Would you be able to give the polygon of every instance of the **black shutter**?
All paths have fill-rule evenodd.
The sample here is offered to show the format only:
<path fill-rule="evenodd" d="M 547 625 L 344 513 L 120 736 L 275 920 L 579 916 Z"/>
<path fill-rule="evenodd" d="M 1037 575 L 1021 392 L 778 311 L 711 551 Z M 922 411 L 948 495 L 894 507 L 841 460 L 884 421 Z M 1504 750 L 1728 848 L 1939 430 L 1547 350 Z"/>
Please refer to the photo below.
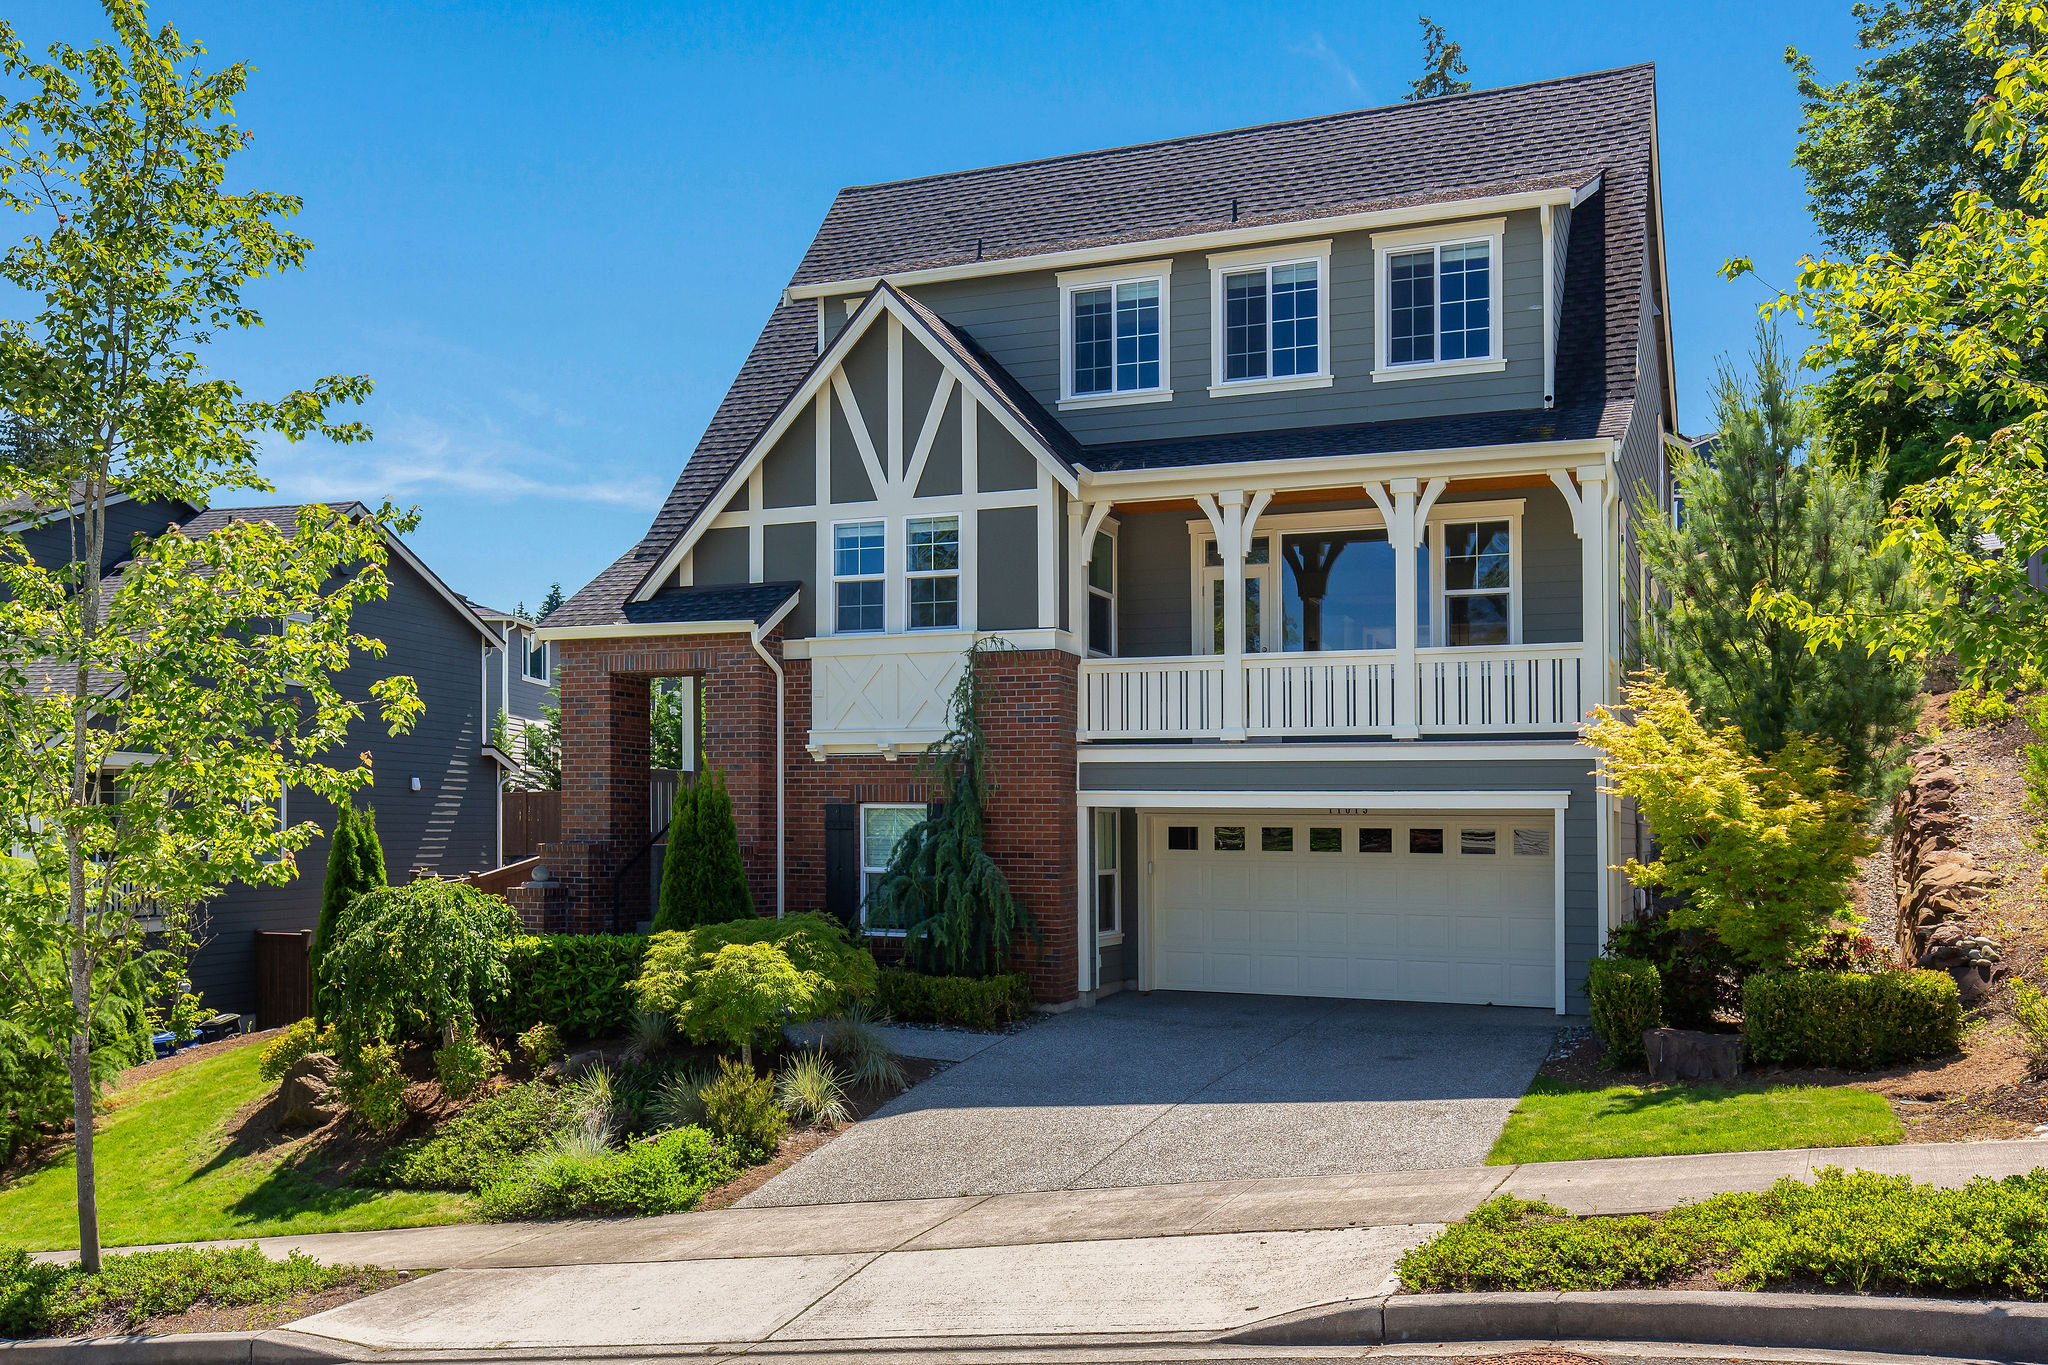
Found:
<path fill-rule="evenodd" d="M 946 803 L 942 801 L 934 801 L 926 803 L 926 819 L 932 821 L 938 821 L 944 813 Z"/>
<path fill-rule="evenodd" d="M 825 911 L 851 928 L 857 926 L 861 883 L 858 820 L 858 808 L 855 804 L 827 803 L 825 807 Z"/>

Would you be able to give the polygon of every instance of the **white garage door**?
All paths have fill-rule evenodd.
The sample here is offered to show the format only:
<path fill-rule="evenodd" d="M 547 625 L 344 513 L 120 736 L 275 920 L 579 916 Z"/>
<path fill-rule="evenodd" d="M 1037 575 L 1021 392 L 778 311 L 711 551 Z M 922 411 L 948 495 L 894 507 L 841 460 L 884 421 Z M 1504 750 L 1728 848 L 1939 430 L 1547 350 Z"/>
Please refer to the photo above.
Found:
<path fill-rule="evenodd" d="M 1460 815 L 1340 819 L 1251 813 L 1242 815 L 1164 816 L 1152 820 L 1153 988 L 1552 1007 L 1555 987 L 1553 837 L 1550 815 Z"/>

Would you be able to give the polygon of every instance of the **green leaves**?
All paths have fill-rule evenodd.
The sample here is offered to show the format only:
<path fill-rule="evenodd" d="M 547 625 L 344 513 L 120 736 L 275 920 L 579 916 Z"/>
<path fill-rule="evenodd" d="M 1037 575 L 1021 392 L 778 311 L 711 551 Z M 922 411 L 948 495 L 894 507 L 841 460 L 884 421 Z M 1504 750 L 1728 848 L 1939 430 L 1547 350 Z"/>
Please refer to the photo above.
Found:
<path fill-rule="evenodd" d="M 394 1043 L 474 1032 L 479 1011 L 506 992 L 510 984 L 505 961 L 518 925 L 506 903 L 463 883 L 421 880 L 358 896 L 343 914 L 322 966 L 327 983 L 323 997 L 340 1039 L 340 1054 L 346 1058 L 368 1043 Z"/>

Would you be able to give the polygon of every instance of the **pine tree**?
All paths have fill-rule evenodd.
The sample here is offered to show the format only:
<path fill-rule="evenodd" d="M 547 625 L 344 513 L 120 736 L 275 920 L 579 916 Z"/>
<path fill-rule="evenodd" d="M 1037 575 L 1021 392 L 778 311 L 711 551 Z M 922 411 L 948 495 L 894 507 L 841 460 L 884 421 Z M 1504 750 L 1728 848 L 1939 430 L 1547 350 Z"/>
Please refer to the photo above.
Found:
<path fill-rule="evenodd" d="M 1468 68 L 1461 55 L 1461 45 L 1449 40 L 1444 28 L 1426 16 L 1418 16 L 1425 42 L 1425 69 L 1423 75 L 1411 83 L 1410 91 L 1403 99 L 1411 101 L 1468 93 L 1472 87 L 1471 81 L 1459 79 L 1467 73 Z"/>
<path fill-rule="evenodd" d="M 309 952 L 309 969 L 313 987 L 315 1024 L 324 1025 L 327 992 L 322 971 L 323 960 L 337 932 L 341 918 L 359 895 L 387 885 L 383 854 L 374 829 L 374 812 L 344 804 L 338 812 L 324 881 L 319 920 Z"/>
<path fill-rule="evenodd" d="M 540 608 L 539 619 L 543 621 L 562 605 L 565 600 L 565 596 L 560 582 L 554 582 L 545 596 Z"/>
<path fill-rule="evenodd" d="M 713 770 L 699 799 L 698 816 L 700 851 L 700 924 L 751 918 L 755 913 L 742 857 L 735 819 L 723 769 Z"/>
<path fill-rule="evenodd" d="M 1883 548 L 1882 471 L 1858 472 L 1815 445 L 1811 405 L 1795 388 L 1788 360 L 1775 333 L 1760 327 L 1752 377 L 1722 366 L 1714 399 L 1719 438 L 1709 453 L 1680 460 L 1675 471 L 1684 502 L 1681 526 L 1645 506 L 1638 517 L 1640 555 L 1656 584 L 1632 633 L 1635 654 L 1688 694 L 1710 720 L 1737 725 L 1753 752 L 1766 757 L 1783 749 L 1794 732 L 1829 740 L 1839 748 L 1846 783 L 1868 799 L 1883 796 L 1897 762 L 1898 740 L 1913 725 L 1918 676 L 1912 664 L 1855 643 L 1814 647 L 1797 629 L 1750 607 L 1756 591 L 1791 593 L 1825 614 L 1848 609 L 1896 614 L 1909 603 L 1903 550 Z"/>
<path fill-rule="evenodd" d="M 652 928 L 656 933 L 689 928 L 700 921 L 693 912 L 698 899 L 694 883 L 700 858 L 697 835 L 697 785 L 679 780 L 669 825 L 657 910 Z"/>

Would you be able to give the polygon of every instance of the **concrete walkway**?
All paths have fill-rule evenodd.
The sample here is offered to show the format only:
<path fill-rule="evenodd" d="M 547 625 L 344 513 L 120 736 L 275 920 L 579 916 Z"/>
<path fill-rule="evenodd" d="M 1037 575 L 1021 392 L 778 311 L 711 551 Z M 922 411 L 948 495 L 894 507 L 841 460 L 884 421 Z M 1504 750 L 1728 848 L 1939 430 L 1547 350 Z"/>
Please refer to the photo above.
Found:
<path fill-rule="evenodd" d="M 1558 1017 L 1546 1011 L 1345 1000 L 1164 992 L 1146 996 L 1126 992 L 987 1042 L 974 1035 L 930 1035 L 919 1056 L 958 1041 L 979 1049 L 898 1097 L 840 1138 L 770 1180 L 743 1200 L 745 1206 L 817 1204 L 1243 1179 L 1440 1169 L 1482 1162 L 1555 1038 Z"/>

